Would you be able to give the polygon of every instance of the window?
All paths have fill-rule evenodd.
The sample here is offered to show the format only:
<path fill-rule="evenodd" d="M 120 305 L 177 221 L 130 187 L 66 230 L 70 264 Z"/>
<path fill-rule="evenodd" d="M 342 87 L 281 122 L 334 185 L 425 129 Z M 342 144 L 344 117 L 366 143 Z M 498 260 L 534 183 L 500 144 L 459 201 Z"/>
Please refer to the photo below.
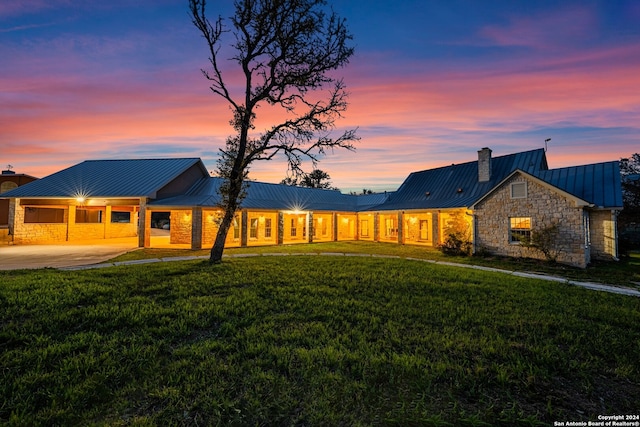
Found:
<path fill-rule="evenodd" d="M 111 223 L 130 223 L 131 221 L 131 212 L 125 211 L 112 211 L 111 214 Z"/>
<path fill-rule="evenodd" d="M 385 237 L 397 237 L 397 232 L 398 232 L 396 224 L 396 220 L 393 218 L 388 218 L 386 219 L 385 220 Z"/>
<path fill-rule="evenodd" d="M 320 218 L 315 218 L 313 221 L 314 224 L 313 229 L 313 233 L 314 237 L 326 237 L 328 233 L 328 224 L 327 226 L 328 221 L 327 221 L 322 217 L 318 217 Z"/>
<path fill-rule="evenodd" d="M 6 181 L 1 183 L 0 186 L 0 194 L 3 193 L 7 192 L 13 189 L 18 187 L 19 186 L 15 183 L 10 181 Z"/>
<path fill-rule="evenodd" d="M 252 218 L 250 222 L 250 238 L 255 239 L 257 239 L 258 235 L 258 222 L 259 222 L 258 218 Z"/>
<path fill-rule="evenodd" d="M 531 238 L 531 217 L 510 217 L 510 243 L 519 243 L 522 239 L 526 240 Z"/>
<path fill-rule="evenodd" d="M 25 210 L 24 223 L 64 223 L 64 209 L 60 208 L 46 208 L 30 207 L 26 207 Z"/>
<path fill-rule="evenodd" d="M 272 234 L 272 222 L 270 218 L 266 218 L 265 221 L 265 238 L 267 239 L 271 238 Z"/>
<path fill-rule="evenodd" d="M 516 182 L 511 184 L 511 198 L 514 199 L 526 198 L 527 196 L 527 189 L 526 182 Z"/>
<path fill-rule="evenodd" d="M 76 223 L 103 223 L 103 215 L 104 211 L 100 208 L 76 207 Z"/>
<path fill-rule="evenodd" d="M 297 235 L 296 219 L 292 217 L 291 222 L 291 231 L 290 233 L 291 237 L 296 237 Z"/>
<path fill-rule="evenodd" d="M 240 228 L 238 218 L 239 217 L 235 217 L 233 221 L 233 239 L 240 239 Z"/>
<path fill-rule="evenodd" d="M 427 220 L 420 220 L 419 225 L 420 236 L 420 240 L 429 240 L 429 221 Z"/>
<path fill-rule="evenodd" d="M 360 225 L 361 223 L 361 228 L 360 235 L 363 237 L 368 237 L 369 235 L 369 231 L 368 220 L 361 220 Z"/>

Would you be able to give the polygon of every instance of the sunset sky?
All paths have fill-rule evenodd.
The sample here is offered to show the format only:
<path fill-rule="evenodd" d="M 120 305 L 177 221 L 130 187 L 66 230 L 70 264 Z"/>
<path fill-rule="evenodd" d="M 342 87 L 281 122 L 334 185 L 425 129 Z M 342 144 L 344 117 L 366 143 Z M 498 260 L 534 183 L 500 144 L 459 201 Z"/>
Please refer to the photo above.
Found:
<path fill-rule="evenodd" d="M 495 156 L 544 147 L 544 139 L 551 138 L 547 153 L 550 168 L 614 160 L 640 152 L 640 0 L 573 1 L 337 0 L 330 2 L 336 12 L 347 19 L 356 52 L 349 65 L 340 71 L 350 92 L 350 106 L 338 128 L 358 128 L 357 152 L 336 151 L 324 157 L 318 167 L 330 174 L 332 183 L 343 191 L 395 190 L 410 172 L 477 159 L 478 149 L 490 146 Z M 208 66 L 206 45 L 189 18 L 186 0 L 1 0 L 0 9 L 0 168 L 10 163 L 16 172 L 41 177 L 88 159 L 180 157 L 201 157 L 209 170 L 215 170 L 218 149 L 232 131 L 228 106 L 210 92 L 200 69 Z M 249 178 L 276 183 L 287 175 L 284 161 L 256 163 Z M 229 0 L 209 2 L 210 17 L 230 15 Z"/>

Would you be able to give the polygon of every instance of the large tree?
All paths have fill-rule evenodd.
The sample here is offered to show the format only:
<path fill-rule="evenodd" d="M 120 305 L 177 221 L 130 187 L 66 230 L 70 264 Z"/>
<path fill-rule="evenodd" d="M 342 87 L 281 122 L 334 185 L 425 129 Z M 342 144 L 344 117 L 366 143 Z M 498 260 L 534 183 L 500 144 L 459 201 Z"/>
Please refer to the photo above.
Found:
<path fill-rule="evenodd" d="M 342 79 L 336 78 L 332 72 L 346 65 L 354 52 L 349 43 L 352 38 L 345 25 L 345 21 L 328 9 L 325 0 L 234 0 L 234 15 L 225 20 L 220 16 L 212 23 L 206 16 L 206 0 L 188 0 L 193 23 L 204 37 L 208 47 L 210 68 L 201 70 L 209 82 L 211 91 L 228 103 L 232 114 L 230 122 L 235 133 L 227 139 L 225 148 L 220 150 L 218 172 L 224 182 L 220 189 L 222 216 L 216 238 L 211 251 L 210 262 L 221 261 L 228 230 L 246 192 L 246 178 L 251 164 L 255 161 L 272 159 L 280 153 L 287 159 L 289 170 L 301 175 L 303 160 L 309 160 L 314 164 L 327 149 L 340 147 L 352 150 L 357 139 L 355 129 L 342 132 L 336 137 L 330 133 L 335 130 L 335 122 L 347 108 L 347 94 Z M 281 120 L 256 132 L 256 111 L 260 106 L 281 111 Z M 228 57 L 223 54 L 227 45 L 232 49 Z M 238 76 L 242 82 L 238 90 Z"/>

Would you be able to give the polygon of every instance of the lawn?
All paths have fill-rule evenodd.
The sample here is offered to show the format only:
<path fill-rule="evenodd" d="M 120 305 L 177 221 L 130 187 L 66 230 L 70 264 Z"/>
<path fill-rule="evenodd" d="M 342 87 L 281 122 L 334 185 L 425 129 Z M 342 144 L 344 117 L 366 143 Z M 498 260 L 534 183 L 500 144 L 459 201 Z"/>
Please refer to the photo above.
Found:
<path fill-rule="evenodd" d="M 236 248 L 229 248 L 224 251 L 226 255 L 244 254 L 248 253 L 259 254 L 284 253 L 290 254 L 311 253 L 328 253 L 332 252 L 354 254 L 358 253 L 388 255 L 410 258 L 425 259 L 491 267 L 512 271 L 521 271 L 548 274 L 579 281 L 596 282 L 640 289 L 640 252 L 634 252 L 617 262 L 595 262 L 587 268 L 583 269 L 526 258 L 519 259 L 492 256 L 488 257 L 476 256 L 470 257 L 445 255 L 437 249 L 430 247 L 411 245 L 400 245 L 392 243 L 385 243 L 359 241 L 355 242 L 336 242 L 305 244 Z M 115 259 L 121 261 L 191 255 L 204 256 L 209 255 L 209 249 L 194 251 L 182 249 L 151 249 L 134 250 Z"/>
<path fill-rule="evenodd" d="M 403 259 L 298 255 L 285 257 L 233 258 L 213 267 L 201 261 L 148 264 L 81 271 L 36 270 L 0 272 L 0 394 L 0 424 L 17 425 L 399 425 L 553 425 L 554 421 L 596 420 L 598 415 L 637 414 L 640 397 L 640 299 L 592 291 L 568 285 Z"/>

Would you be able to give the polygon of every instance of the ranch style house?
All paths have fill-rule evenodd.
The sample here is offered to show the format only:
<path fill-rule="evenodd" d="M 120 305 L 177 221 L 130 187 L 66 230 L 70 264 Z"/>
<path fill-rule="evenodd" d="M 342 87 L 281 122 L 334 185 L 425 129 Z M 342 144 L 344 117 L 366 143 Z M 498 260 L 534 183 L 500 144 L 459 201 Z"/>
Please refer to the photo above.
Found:
<path fill-rule="evenodd" d="M 281 245 L 301 243 L 358 240 L 429 246 L 440 246 L 453 231 L 470 242 L 474 251 L 507 256 L 544 258 L 543 254 L 522 244 L 533 234 L 546 229 L 554 229 L 554 244 L 558 262 L 585 268 L 593 259 L 610 260 L 618 257 L 617 215 L 623 206 L 619 163 L 615 161 L 553 169 L 548 168 L 545 150 L 540 149 L 493 157 L 490 148 L 479 149 L 477 160 L 411 173 L 395 192 L 361 195 L 343 194 L 339 191 L 298 187 L 252 181 L 227 237 L 226 247 Z M 152 247 L 152 226 L 159 227 L 157 219 L 162 217 L 170 243 L 198 249 L 212 246 L 217 230 L 220 177 L 211 177 L 200 158 L 175 158 L 171 159 L 89 160 L 0 194 L 0 199 L 8 199 L 8 234 L 12 244 L 48 243 L 128 237 L 137 237 L 139 247 Z"/>

